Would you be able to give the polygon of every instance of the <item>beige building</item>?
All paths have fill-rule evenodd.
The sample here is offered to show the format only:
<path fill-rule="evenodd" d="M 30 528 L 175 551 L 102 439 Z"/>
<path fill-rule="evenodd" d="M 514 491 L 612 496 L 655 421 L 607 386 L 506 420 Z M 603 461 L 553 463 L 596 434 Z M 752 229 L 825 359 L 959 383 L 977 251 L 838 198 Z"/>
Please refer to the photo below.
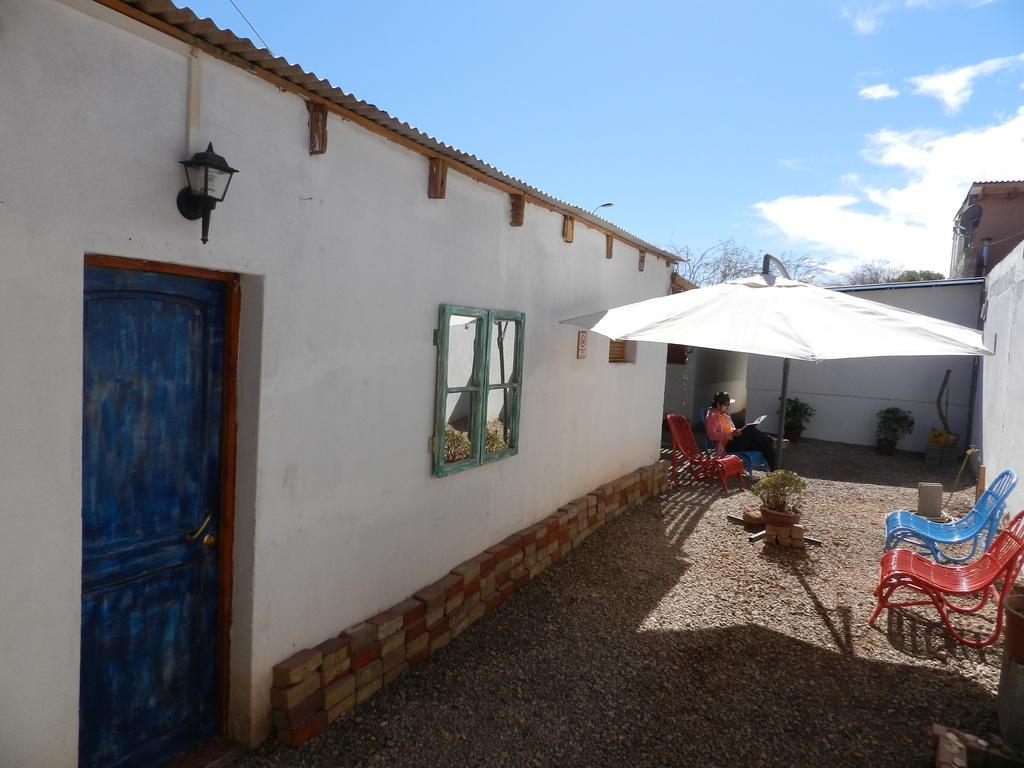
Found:
<path fill-rule="evenodd" d="M 1024 239 L 1024 181 L 974 182 L 955 217 L 953 244 L 949 278 L 985 276 Z"/>

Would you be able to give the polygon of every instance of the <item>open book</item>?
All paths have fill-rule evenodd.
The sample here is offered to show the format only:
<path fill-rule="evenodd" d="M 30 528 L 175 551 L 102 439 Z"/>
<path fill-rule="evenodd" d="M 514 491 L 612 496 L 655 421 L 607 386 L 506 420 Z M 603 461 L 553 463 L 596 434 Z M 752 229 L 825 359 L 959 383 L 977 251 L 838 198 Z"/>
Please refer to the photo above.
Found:
<path fill-rule="evenodd" d="M 752 421 L 745 424 L 741 429 L 746 429 L 747 427 L 759 425 L 761 423 L 767 418 L 767 415 L 765 414 Z"/>

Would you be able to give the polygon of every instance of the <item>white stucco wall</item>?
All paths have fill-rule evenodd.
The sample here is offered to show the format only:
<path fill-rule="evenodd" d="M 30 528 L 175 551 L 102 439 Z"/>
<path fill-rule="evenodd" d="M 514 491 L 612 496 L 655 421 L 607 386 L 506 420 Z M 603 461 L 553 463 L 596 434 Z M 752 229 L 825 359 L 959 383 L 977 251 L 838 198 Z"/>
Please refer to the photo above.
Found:
<path fill-rule="evenodd" d="M 988 306 L 984 334 L 985 343 L 995 353 L 983 360 L 981 412 L 983 438 L 981 460 L 985 464 L 988 481 L 992 480 L 1000 471 L 1009 468 L 1024 476 L 1024 409 L 1024 308 L 1024 244 L 1017 247 L 996 266 L 988 277 Z M 1014 515 L 1024 507 L 1024 491 L 1019 484 L 1008 501 L 1007 514 Z"/>
<path fill-rule="evenodd" d="M 897 444 L 900 450 L 925 451 L 929 429 L 941 427 L 935 401 L 946 369 L 951 369 L 948 420 L 952 431 L 961 436 L 959 445 L 965 448 L 972 363 L 972 357 L 890 357 L 824 361 L 819 363 L 792 361 L 788 395 L 806 401 L 817 410 L 804 432 L 806 437 L 857 444 L 874 445 L 878 410 L 892 406 L 911 410 L 916 422 L 914 432 Z M 851 295 L 936 317 L 971 328 L 975 327 L 979 308 L 980 284 L 866 289 Z M 747 384 L 750 415 L 769 414 L 768 424 L 773 432 L 777 427 L 777 412 L 782 373 L 782 361 L 777 358 L 749 355 Z"/>
<path fill-rule="evenodd" d="M 607 340 L 592 333 L 586 360 L 576 360 L 576 331 L 557 320 L 667 293 L 669 271 L 651 255 L 641 274 L 635 249 L 616 240 L 613 260 L 605 260 L 605 235 L 578 224 L 572 245 L 561 242 L 562 215 L 529 204 L 523 228 L 510 228 L 508 195 L 451 171 L 445 200 L 428 200 L 425 157 L 331 115 L 328 154 L 310 158 L 304 101 L 219 60 L 200 55 L 201 105 L 190 147 L 185 142 L 188 49 L 91 2 L 8 0 L 0 5 L 0 178 L 0 353 L 0 481 L 5 529 L 0 541 L 0 765 L 60 767 L 77 764 L 81 544 L 82 255 L 93 253 L 192 265 L 242 273 L 238 464 L 230 713 L 231 736 L 253 743 L 268 731 L 270 667 L 296 649 L 321 641 L 440 577 L 454 565 L 591 488 L 657 459 L 665 372 L 664 345 L 639 345 L 635 363 L 608 365 Z M 442 479 L 431 478 L 427 442 L 434 415 L 435 350 L 431 342 L 440 303 L 526 312 L 520 455 Z M 181 218 L 173 202 L 184 181 L 179 162 L 210 142 L 240 171 L 213 217 L 209 245 L 199 243 L 199 224 Z"/>

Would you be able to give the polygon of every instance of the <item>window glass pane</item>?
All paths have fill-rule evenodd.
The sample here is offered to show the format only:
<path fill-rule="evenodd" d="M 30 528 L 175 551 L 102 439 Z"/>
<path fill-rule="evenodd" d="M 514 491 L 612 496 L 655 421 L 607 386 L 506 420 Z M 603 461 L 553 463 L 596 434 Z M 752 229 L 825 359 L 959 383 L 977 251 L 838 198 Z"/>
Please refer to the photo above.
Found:
<path fill-rule="evenodd" d="M 470 386 L 474 384 L 473 373 L 475 365 L 475 344 L 477 331 L 480 325 L 479 318 L 460 315 L 452 315 L 449 322 L 448 337 L 448 356 L 447 363 L 448 379 L 447 384 L 449 388 Z"/>
<path fill-rule="evenodd" d="M 489 384 L 501 384 L 508 383 L 513 380 L 515 353 L 518 330 L 518 322 L 510 320 L 496 320 L 491 328 L 489 378 Z"/>
<path fill-rule="evenodd" d="M 444 463 L 449 464 L 458 462 L 468 458 L 474 454 L 472 423 L 476 393 L 465 392 L 448 394 L 445 407 Z"/>
<path fill-rule="evenodd" d="M 513 387 L 490 389 L 488 396 L 487 409 L 488 407 L 484 450 L 488 453 L 498 453 L 512 446 L 511 432 L 512 416 L 517 395 L 517 389 Z"/>

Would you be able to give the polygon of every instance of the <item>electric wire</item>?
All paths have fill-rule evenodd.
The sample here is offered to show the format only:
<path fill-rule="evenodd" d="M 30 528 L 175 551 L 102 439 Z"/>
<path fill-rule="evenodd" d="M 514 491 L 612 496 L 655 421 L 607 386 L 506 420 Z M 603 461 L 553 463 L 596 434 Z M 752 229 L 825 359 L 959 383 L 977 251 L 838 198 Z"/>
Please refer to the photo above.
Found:
<path fill-rule="evenodd" d="M 243 19 L 262 44 L 267 51 L 274 55 L 270 47 L 255 28 L 234 0 L 228 0 Z"/>
<path fill-rule="evenodd" d="M 998 240 L 990 241 L 989 246 L 1004 242 L 1011 239 L 1016 238 L 1024 234 L 1024 230 L 1015 233 L 1008 236 L 1002 238 Z"/>

